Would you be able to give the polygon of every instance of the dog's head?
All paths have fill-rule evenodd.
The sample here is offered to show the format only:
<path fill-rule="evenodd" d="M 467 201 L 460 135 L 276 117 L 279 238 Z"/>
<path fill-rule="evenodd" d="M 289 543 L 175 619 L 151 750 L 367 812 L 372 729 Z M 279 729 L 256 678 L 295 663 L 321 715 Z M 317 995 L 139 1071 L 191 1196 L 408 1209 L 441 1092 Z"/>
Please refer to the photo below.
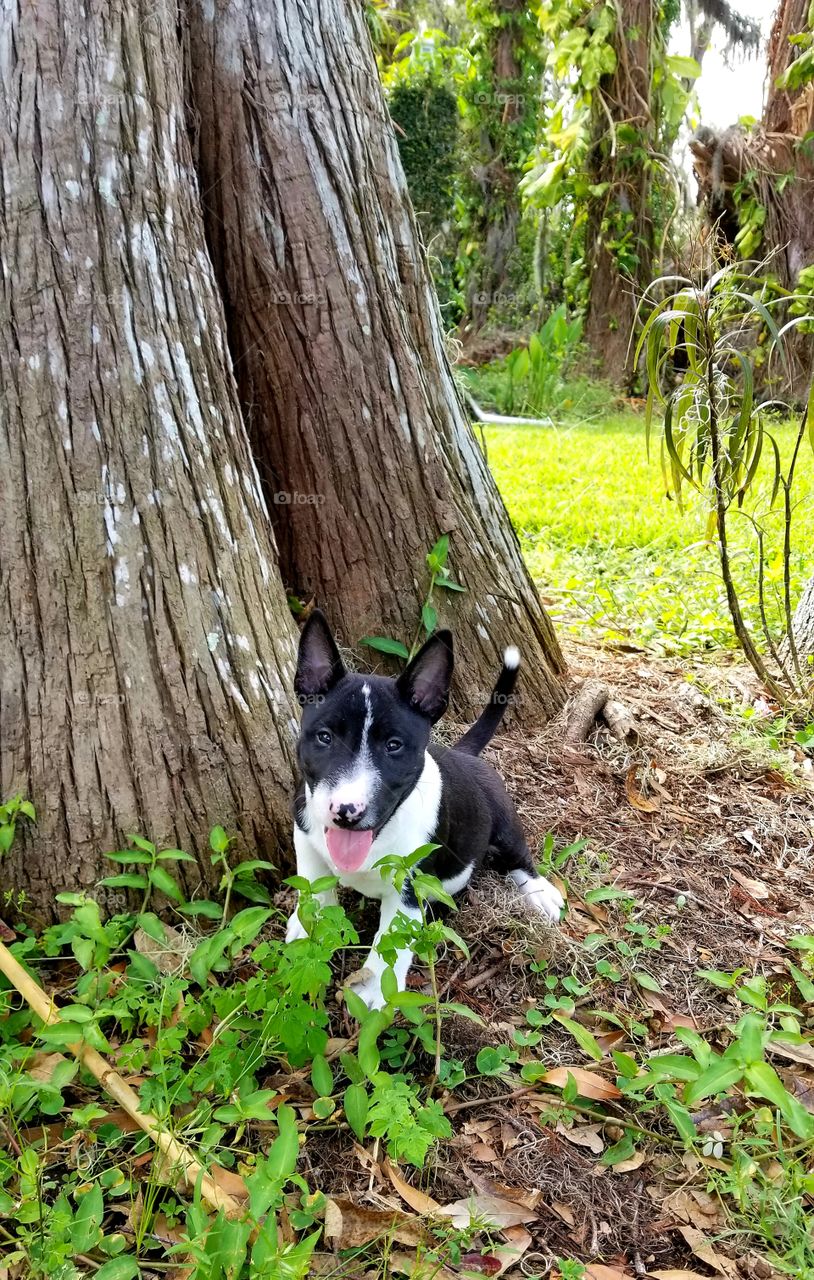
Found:
<path fill-rule="evenodd" d="M 414 788 L 422 772 L 432 726 L 447 709 L 453 660 L 451 632 L 441 630 L 430 638 L 397 679 L 348 673 L 323 613 L 314 610 L 304 626 L 300 640 L 295 689 L 303 708 L 299 753 L 300 766 L 309 791 L 308 815 L 312 823 L 324 826 L 329 854 L 338 871 L 354 872 L 363 867 L 374 838 Z"/>

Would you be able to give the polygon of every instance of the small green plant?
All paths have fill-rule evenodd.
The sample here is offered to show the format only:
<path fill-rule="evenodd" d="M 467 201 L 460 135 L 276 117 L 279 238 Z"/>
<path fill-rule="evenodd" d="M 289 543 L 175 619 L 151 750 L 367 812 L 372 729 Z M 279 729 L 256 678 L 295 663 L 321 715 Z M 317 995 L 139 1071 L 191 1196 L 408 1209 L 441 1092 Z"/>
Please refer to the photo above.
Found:
<path fill-rule="evenodd" d="M 36 812 L 34 806 L 20 795 L 16 795 L 0 806 L 0 858 L 10 850 L 15 838 L 18 821 L 22 818 L 28 819 L 31 823 L 36 823 Z"/>
<path fill-rule="evenodd" d="M 761 298 L 747 289 L 754 282 L 735 264 L 715 272 L 703 286 L 682 278 L 666 278 L 655 283 L 668 288 L 667 296 L 653 308 L 644 325 L 636 349 L 636 362 L 644 354 L 648 381 L 647 416 L 648 439 L 654 408 L 658 403 L 664 415 L 662 462 L 669 491 L 681 507 L 685 485 L 700 491 L 709 507 L 708 539 L 715 535 L 732 626 L 745 656 L 771 695 L 781 702 L 812 699 L 811 672 L 805 671 L 796 647 L 791 594 L 792 495 L 800 450 L 807 428 L 814 425 L 814 396 L 801 416 L 790 459 L 784 468 L 778 444 L 767 423 L 778 402 L 755 400 L 754 373 L 743 339 L 749 325 L 764 324 L 781 352 L 783 336 Z M 757 513 L 749 516 L 756 540 L 760 616 L 767 653 L 761 652 L 746 621 L 733 570 L 730 542 L 730 517 L 742 507 L 745 496 L 754 486 L 759 466 L 769 456 L 772 480 L 769 510 L 782 494 L 783 512 L 782 569 L 783 635 L 774 636 L 768 622 L 765 564 L 765 526 Z M 679 355 L 686 363 L 686 370 L 679 384 L 668 389 L 667 368 Z"/>
<path fill-rule="evenodd" d="M 422 607 L 420 620 L 410 648 L 397 639 L 381 636 L 366 636 L 359 641 L 371 649 L 409 661 L 420 647 L 422 642 L 435 632 L 438 622 L 438 613 L 432 599 L 436 588 L 454 592 L 462 592 L 467 589 L 453 579 L 448 566 L 449 544 L 449 535 L 443 534 L 427 554 L 426 561 L 430 576 L 427 593 Z"/>
<path fill-rule="evenodd" d="M 527 345 L 519 347 L 506 358 L 504 363 L 507 375 L 502 411 L 508 414 L 520 412 L 543 415 L 559 408 L 563 388 L 568 371 L 579 352 L 582 333 L 582 319 L 578 316 L 568 320 L 564 302 L 552 312 L 537 333 L 531 335 Z"/>

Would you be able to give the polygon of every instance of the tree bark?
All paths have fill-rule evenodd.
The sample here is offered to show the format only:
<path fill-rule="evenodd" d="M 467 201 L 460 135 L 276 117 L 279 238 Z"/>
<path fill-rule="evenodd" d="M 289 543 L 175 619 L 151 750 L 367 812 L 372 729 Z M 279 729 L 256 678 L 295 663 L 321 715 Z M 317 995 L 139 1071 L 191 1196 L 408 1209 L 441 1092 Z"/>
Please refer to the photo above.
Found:
<path fill-rule="evenodd" d="M 793 618 L 793 631 L 796 648 L 802 666 L 805 660 L 814 660 L 814 575 L 807 583 L 799 600 Z"/>
<path fill-rule="evenodd" d="M 166 0 L 106 0 L 89 7 L 78 0 L 7 6 L 2 19 L 0 137 L 2 282 L 0 286 L 0 663 L 0 794 L 24 793 L 35 803 L 40 821 L 32 838 L 18 839 L 3 868 L 3 879 L 48 916 L 56 890 L 88 887 L 112 866 L 101 856 L 133 831 L 201 854 L 199 866 L 180 864 L 188 891 L 213 876 L 205 840 L 215 821 L 240 830 L 247 845 L 274 853 L 286 832 L 296 712 L 291 693 L 295 636 L 276 568 L 276 553 L 229 366 L 222 312 L 204 242 L 194 170 L 185 130 L 176 11 Z"/>
<path fill-rule="evenodd" d="M 641 161 L 641 149 L 648 146 L 654 125 L 650 106 L 651 74 L 652 9 L 651 0 L 625 0 L 621 7 L 614 44 L 617 60 L 616 70 L 601 79 L 594 97 L 603 99 L 594 104 L 594 143 L 587 162 L 592 186 L 609 186 L 604 195 L 590 199 L 586 237 L 590 276 L 589 300 L 586 313 L 585 337 L 599 373 L 618 385 L 631 383 L 631 341 L 639 298 L 637 283 L 650 280 L 653 231 L 649 208 L 648 166 Z M 614 139 L 608 117 L 615 127 L 624 124 L 637 130 L 641 138 L 635 149 Z M 635 272 L 621 267 L 619 249 L 613 243 L 628 233 L 628 251 L 637 254 Z"/>
<path fill-rule="evenodd" d="M 512 132 L 523 112 L 526 86 L 523 82 L 521 60 L 522 24 L 526 11 L 524 0 L 495 0 L 495 15 L 499 21 L 482 37 L 487 42 L 492 72 L 491 87 L 476 109 L 483 122 L 480 137 L 483 163 L 476 170 L 475 177 L 482 194 L 479 235 L 482 240 L 481 259 L 469 282 L 467 305 L 467 325 L 476 333 L 487 321 L 491 307 L 499 306 L 508 290 L 508 275 L 511 257 L 516 245 L 521 212 L 518 184 L 517 156 L 513 165 L 510 157 Z"/>
<path fill-rule="evenodd" d="M 791 43 L 791 38 L 808 30 L 809 0 L 780 0 L 769 41 L 768 62 L 768 90 L 763 123 L 767 132 L 791 133 L 801 138 L 814 127 L 814 92 L 810 84 L 795 90 L 781 89 L 776 82 L 798 54 L 798 48 Z"/>
<path fill-rule="evenodd" d="M 257 0 L 224 0 L 216 12 L 210 0 L 189 0 L 190 81 L 194 95 L 194 127 L 209 246 L 226 303 L 231 347 L 255 451 L 272 494 L 284 581 L 300 596 L 318 600 L 346 646 L 371 633 L 413 640 L 428 579 L 424 555 L 442 532 L 451 534 L 451 567 L 468 592 L 434 594 L 441 620 L 455 629 L 461 663 L 452 697 L 459 714 L 478 710 L 488 695 L 503 646 L 516 642 L 527 658 L 522 708 L 528 719 L 553 712 L 561 703 L 563 662 L 552 628 L 532 585 L 500 497 L 462 409 L 445 355 L 441 327 L 361 9 L 343 0 L 268 5 Z"/>

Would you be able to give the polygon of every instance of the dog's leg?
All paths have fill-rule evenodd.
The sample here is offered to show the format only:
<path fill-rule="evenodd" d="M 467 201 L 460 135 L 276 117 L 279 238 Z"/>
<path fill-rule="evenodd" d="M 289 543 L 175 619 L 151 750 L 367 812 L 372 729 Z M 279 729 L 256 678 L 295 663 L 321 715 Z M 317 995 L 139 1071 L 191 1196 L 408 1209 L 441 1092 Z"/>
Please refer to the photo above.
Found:
<path fill-rule="evenodd" d="M 558 922 L 565 904 L 561 893 L 550 881 L 538 873 L 518 820 L 508 824 L 496 839 L 493 846 L 495 850 L 494 866 L 497 871 L 513 881 L 530 907 L 544 915 L 553 922 Z"/>
<path fill-rule="evenodd" d="M 294 838 L 298 875 L 312 882 L 324 876 L 332 874 L 332 870 L 314 848 L 306 833 L 295 825 Z M 286 933 L 286 943 L 307 937 L 307 932 L 300 919 L 297 907 L 289 918 Z M 316 895 L 322 906 L 335 905 L 337 901 L 336 890 L 327 890 Z"/>
<path fill-rule="evenodd" d="M 369 1009 L 381 1009 L 386 1002 L 381 989 L 381 978 L 388 964 L 377 948 L 381 938 L 385 935 L 396 916 L 400 913 L 411 919 L 420 920 L 421 914 L 417 907 L 407 904 L 394 889 L 389 889 L 382 899 L 379 925 L 372 947 L 360 975 L 360 983 L 352 983 L 352 989 L 362 998 Z M 414 954 L 408 947 L 397 950 L 396 958 L 393 966 L 399 991 L 406 989 L 406 980 Z"/>

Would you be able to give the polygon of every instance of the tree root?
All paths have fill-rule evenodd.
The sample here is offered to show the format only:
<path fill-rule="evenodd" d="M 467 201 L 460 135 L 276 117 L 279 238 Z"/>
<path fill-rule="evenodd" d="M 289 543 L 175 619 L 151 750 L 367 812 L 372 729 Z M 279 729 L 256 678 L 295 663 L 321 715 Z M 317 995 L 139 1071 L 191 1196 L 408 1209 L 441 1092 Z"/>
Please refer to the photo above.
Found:
<path fill-rule="evenodd" d="M 627 745 L 636 745 L 640 737 L 633 715 L 625 705 L 612 697 L 609 687 L 601 681 L 590 678 L 585 680 L 571 701 L 567 711 L 564 738 L 566 744 L 575 745 L 586 741 L 600 717 L 614 738 Z"/>

